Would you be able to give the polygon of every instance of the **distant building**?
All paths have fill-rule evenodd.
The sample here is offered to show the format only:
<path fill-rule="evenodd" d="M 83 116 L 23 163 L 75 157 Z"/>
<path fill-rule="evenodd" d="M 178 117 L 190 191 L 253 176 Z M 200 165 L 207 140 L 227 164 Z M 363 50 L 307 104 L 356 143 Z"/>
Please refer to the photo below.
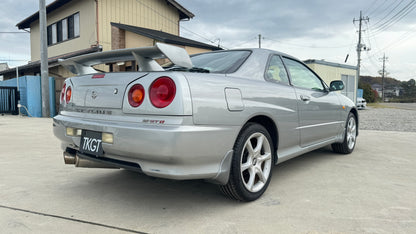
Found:
<path fill-rule="evenodd" d="M 303 62 L 306 64 L 314 71 L 329 85 L 331 81 L 336 80 L 341 80 L 344 82 L 345 86 L 344 90 L 341 91 L 341 93 L 348 97 L 356 103 L 357 94 L 358 82 L 356 78 L 356 66 L 352 66 L 348 65 L 329 62 L 322 60 L 318 60 L 311 59 Z"/>
<path fill-rule="evenodd" d="M 403 88 L 398 86 L 385 86 L 384 89 L 384 98 L 392 98 L 400 96 L 400 95 L 403 91 Z M 379 97 L 382 98 L 383 96 L 383 92 L 382 85 L 380 84 L 374 84 L 370 87 L 375 91 L 376 91 Z"/>
<path fill-rule="evenodd" d="M 379 98 L 380 96 L 380 99 L 383 95 L 382 94 L 382 85 L 380 84 L 372 84 L 371 87 L 373 90 L 377 92 Z"/>
<path fill-rule="evenodd" d="M 221 49 L 218 47 L 187 39 L 179 36 L 180 30 L 180 21 L 185 20 L 191 20 L 195 15 L 174 0 L 56 0 L 46 7 L 47 15 L 47 33 L 49 76 L 54 77 L 56 81 L 56 96 L 58 97 L 64 79 L 74 75 L 58 64 L 58 60 L 80 55 L 115 49 L 152 46 L 157 42 L 163 42 L 185 48 L 190 54 Z M 19 29 L 30 29 L 31 62 L 18 68 L 19 76 L 40 74 L 40 42 L 39 11 L 16 24 Z M 130 62 L 119 67 L 115 64 L 101 65 L 97 67 L 101 71 L 136 69 Z M 16 68 L 0 71 L 0 75 L 7 79 L 16 77 Z"/>
<path fill-rule="evenodd" d="M 0 71 L 6 70 L 10 68 L 9 67 L 7 63 L 0 63 Z"/>
<path fill-rule="evenodd" d="M 0 63 L 0 72 L 5 70 L 9 69 L 9 67 L 7 63 Z M 3 81 L 4 78 L 3 75 L 0 75 L 0 81 Z"/>

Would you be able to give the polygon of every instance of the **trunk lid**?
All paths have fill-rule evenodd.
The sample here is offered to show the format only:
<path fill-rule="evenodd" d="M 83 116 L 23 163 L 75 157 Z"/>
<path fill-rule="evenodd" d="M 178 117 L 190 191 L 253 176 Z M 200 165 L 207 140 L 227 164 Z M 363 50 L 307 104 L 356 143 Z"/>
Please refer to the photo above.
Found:
<path fill-rule="evenodd" d="M 72 102 L 75 106 L 82 107 L 93 107 L 110 108 L 121 109 L 125 90 L 128 84 L 147 75 L 149 73 L 137 73 L 139 72 L 129 73 L 124 72 L 122 73 L 116 73 L 94 74 L 87 75 L 71 78 L 72 92 Z"/>

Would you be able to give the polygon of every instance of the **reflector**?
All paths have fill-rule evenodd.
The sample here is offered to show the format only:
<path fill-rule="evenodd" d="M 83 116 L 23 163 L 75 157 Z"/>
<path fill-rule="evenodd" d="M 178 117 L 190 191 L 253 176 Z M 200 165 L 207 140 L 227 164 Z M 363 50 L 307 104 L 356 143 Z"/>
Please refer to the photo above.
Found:
<path fill-rule="evenodd" d="M 66 83 L 65 82 L 61 91 L 60 102 L 63 103 L 64 102 L 65 92 L 66 87 Z"/>

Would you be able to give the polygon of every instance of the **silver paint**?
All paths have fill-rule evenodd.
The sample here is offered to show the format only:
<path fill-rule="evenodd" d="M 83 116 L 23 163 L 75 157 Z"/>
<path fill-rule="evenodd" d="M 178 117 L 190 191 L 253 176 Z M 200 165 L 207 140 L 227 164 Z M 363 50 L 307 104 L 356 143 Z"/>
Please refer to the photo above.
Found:
<path fill-rule="evenodd" d="M 271 55 L 289 56 L 275 51 L 260 49 L 252 49 L 249 57 L 236 72 L 229 74 L 218 74 L 164 71 L 142 72 L 106 73 L 103 79 L 91 79 L 92 75 L 84 75 L 67 79 L 65 84 L 72 87 L 72 98 L 69 104 L 61 103 L 59 116 L 54 117 L 54 133 L 61 141 L 63 150 L 70 148 L 78 151 L 80 137 L 65 136 L 65 128 L 70 127 L 114 134 L 114 144 L 103 144 L 104 157 L 139 164 L 142 172 L 151 176 L 173 179 L 203 179 L 222 184 L 227 183 L 230 169 L 234 143 L 241 129 L 247 122 L 256 121 L 261 124 L 266 120 L 273 125 L 265 126 L 268 131 L 275 134 L 274 143 L 276 150 L 276 163 L 280 163 L 294 157 L 330 144 L 343 141 L 346 130 L 349 144 L 355 144 L 356 140 L 354 131 L 358 131 L 358 115 L 357 122 L 346 124 L 348 114 L 355 108 L 354 103 L 344 96 L 336 92 L 307 90 L 298 88 L 291 85 L 267 82 L 264 77 L 267 62 Z M 152 82 L 160 76 L 169 76 L 176 84 L 176 95 L 174 100 L 168 107 L 160 109 L 153 106 L 147 93 Z M 141 106 L 135 108 L 130 106 L 127 99 L 128 90 L 135 84 L 141 84 L 145 91 L 145 98 Z M 91 97 L 93 91 L 97 92 L 96 98 Z"/>

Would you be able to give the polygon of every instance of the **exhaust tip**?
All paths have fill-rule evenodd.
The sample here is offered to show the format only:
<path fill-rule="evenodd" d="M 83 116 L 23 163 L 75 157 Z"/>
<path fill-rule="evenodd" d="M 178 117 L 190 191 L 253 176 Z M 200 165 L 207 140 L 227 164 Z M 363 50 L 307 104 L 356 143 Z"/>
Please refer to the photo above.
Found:
<path fill-rule="evenodd" d="M 76 161 L 76 159 L 75 155 L 73 155 L 67 152 L 64 152 L 63 155 L 65 164 L 70 164 L 74 165 Z"/>

